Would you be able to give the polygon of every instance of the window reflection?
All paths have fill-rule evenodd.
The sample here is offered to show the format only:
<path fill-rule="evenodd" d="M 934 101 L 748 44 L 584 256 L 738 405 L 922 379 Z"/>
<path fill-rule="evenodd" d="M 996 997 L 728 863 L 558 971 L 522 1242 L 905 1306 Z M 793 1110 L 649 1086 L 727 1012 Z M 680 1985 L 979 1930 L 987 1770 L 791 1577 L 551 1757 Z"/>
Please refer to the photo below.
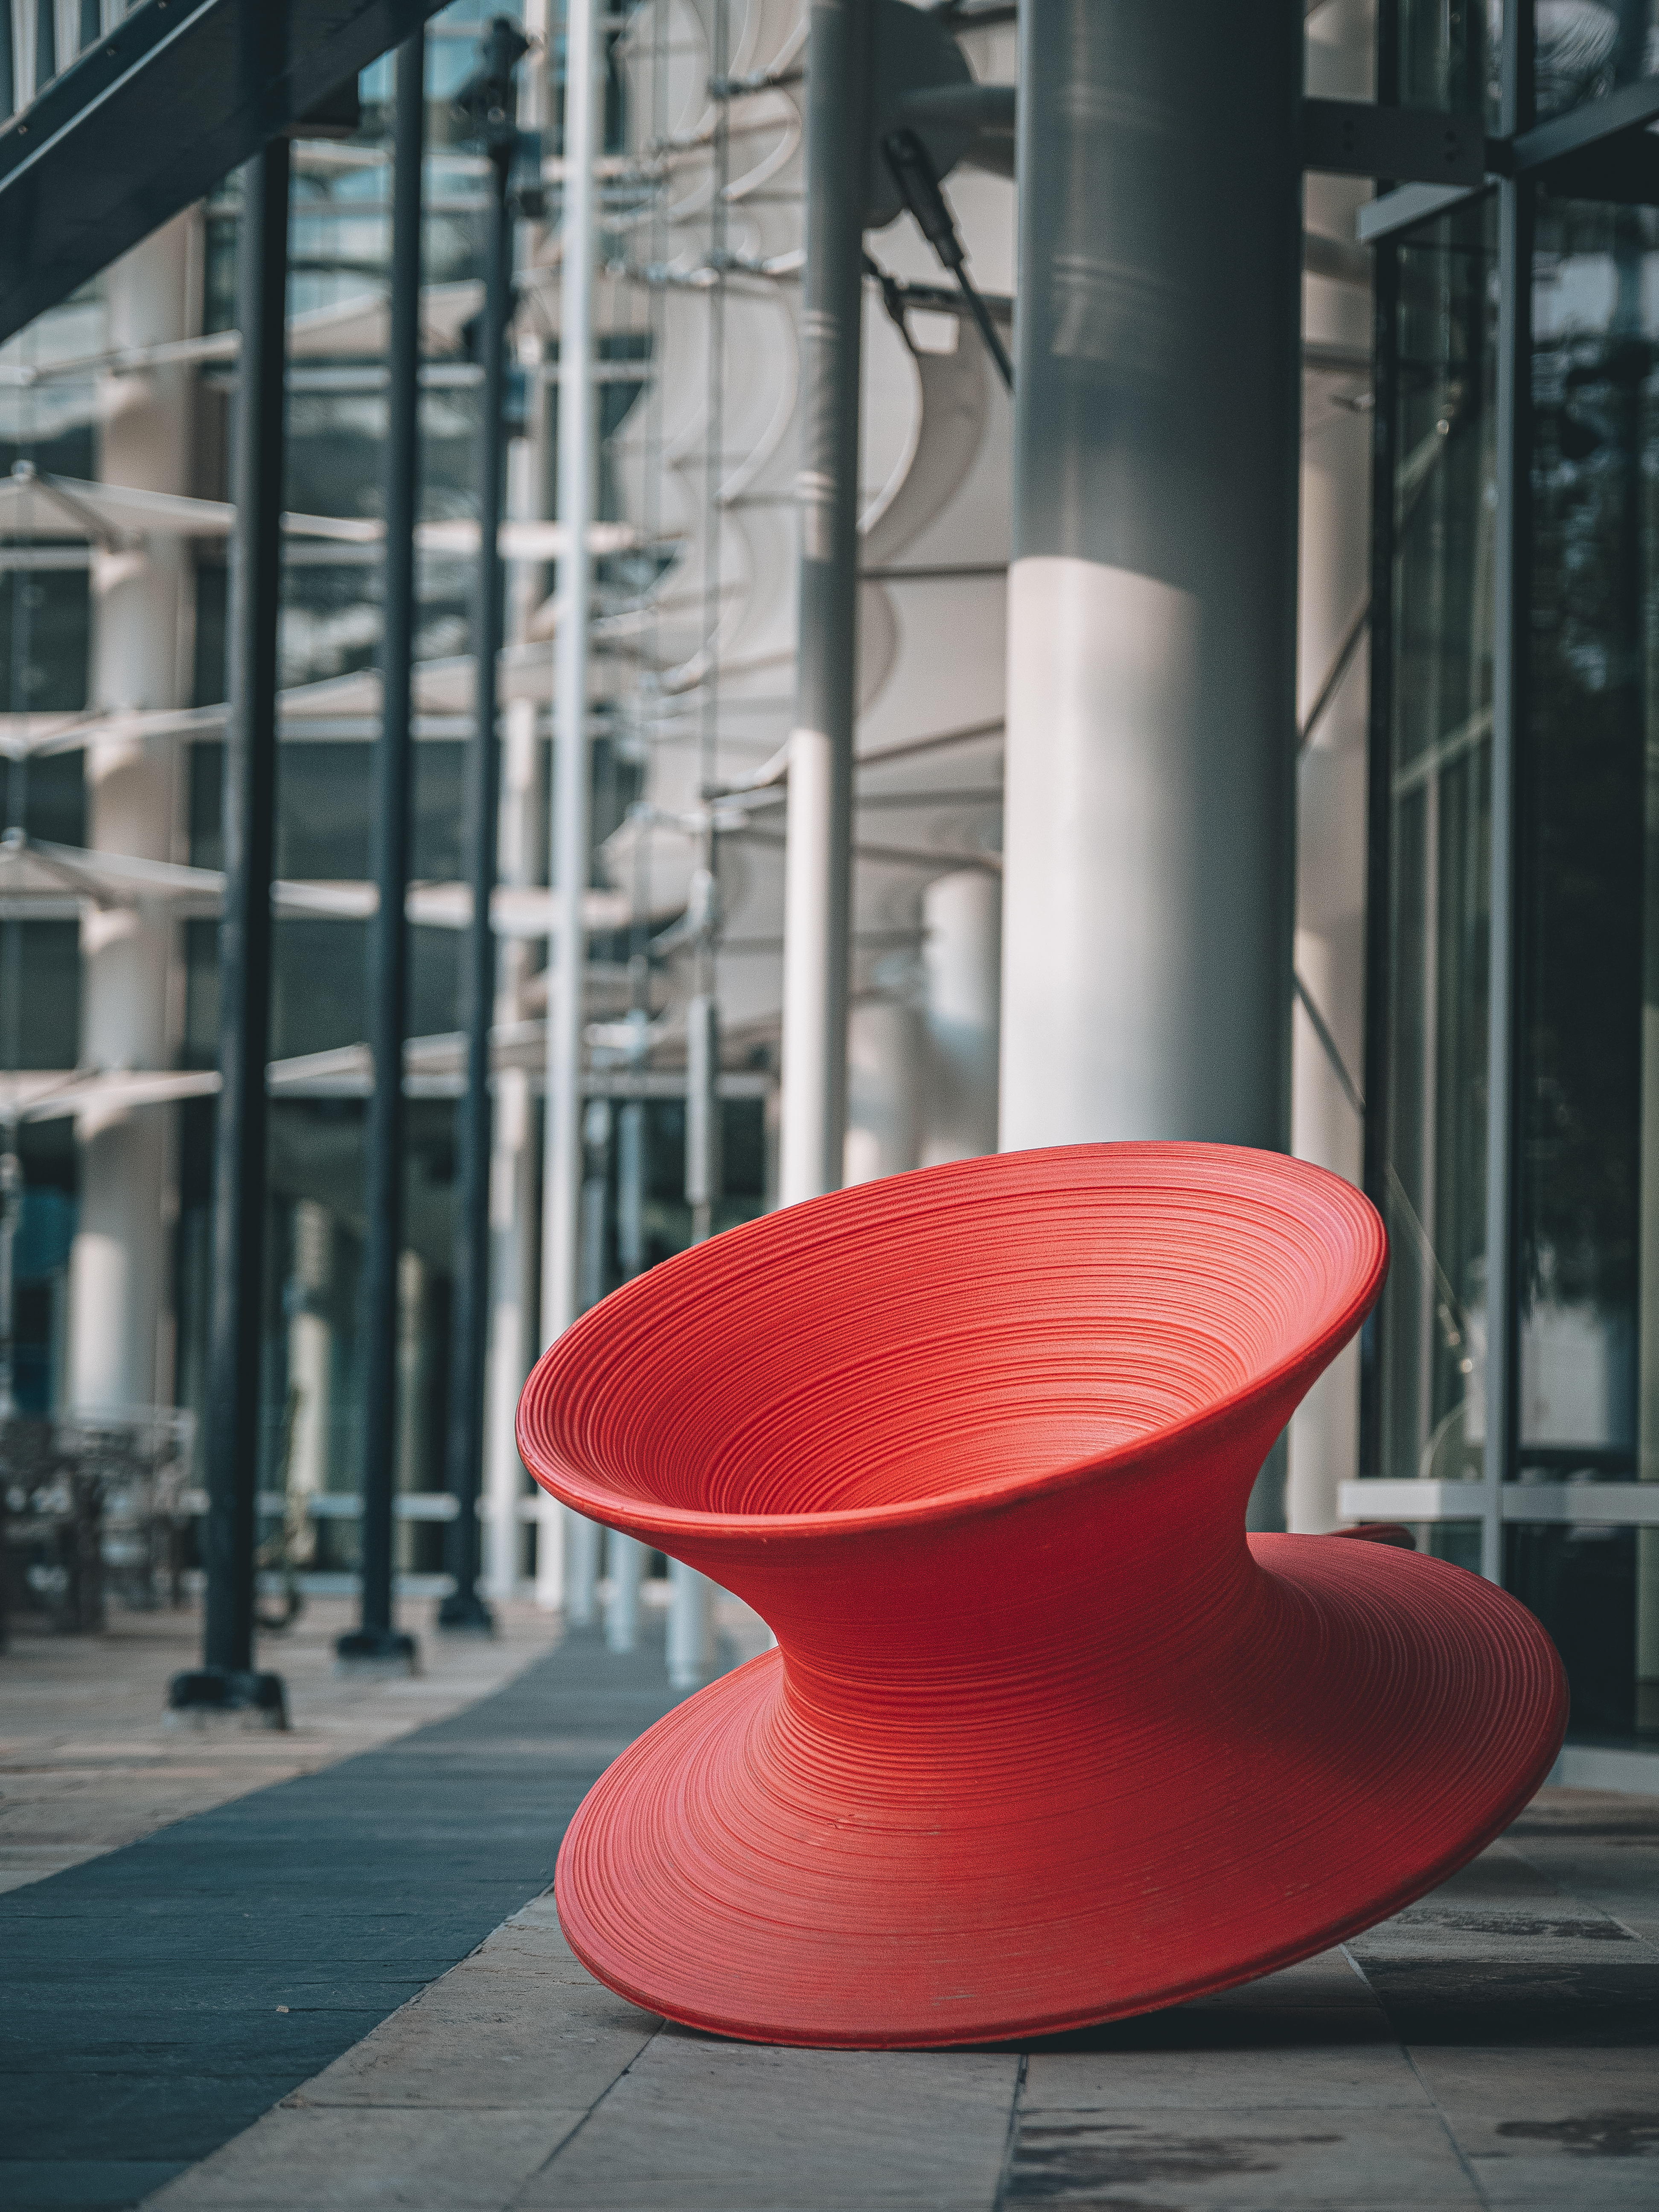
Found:
<path fill-rule="evenodd" d="M 1540 205 L 1534 296 L 1534 605 L 1525 842 L 1522 1091 L 1519 1474 L 1522 1482 L 1659 1478 L 1659 592 L 1656 592 L 1654 472 L 1659 459 L 1659 394 L 1652 341 L 1659 332 L 1659 220 L 1648 210 L 1544 200 Z M 1659 1680 L 1659 1550 L 1654 1532 L 1582 1528 L 1514 1532 L 1513 1558 L 1556 1633 L 1571 1637 L 1580 1614 L 1601 1616 L 1609 1648 L 1632 1646 L 1590 1699 L 1603 1728 L 1632 1725 L 1639 1682 Z"/>
<path fill-rule="evenodd" d="M 1381 1327 L 1380 1404 L 1383 1471 L 1453 1480 L 1477 1472 L 1485 1432 L 1480 1388 L 1485 1342 L 1485 1205 L 1493 551 L 1495 299 L 1492 210 L 1482 204 L 1431 225 L 1401 252 L 1393 692 L 1389 1036 L 1386 1205 L 1394 1255 Z"/>

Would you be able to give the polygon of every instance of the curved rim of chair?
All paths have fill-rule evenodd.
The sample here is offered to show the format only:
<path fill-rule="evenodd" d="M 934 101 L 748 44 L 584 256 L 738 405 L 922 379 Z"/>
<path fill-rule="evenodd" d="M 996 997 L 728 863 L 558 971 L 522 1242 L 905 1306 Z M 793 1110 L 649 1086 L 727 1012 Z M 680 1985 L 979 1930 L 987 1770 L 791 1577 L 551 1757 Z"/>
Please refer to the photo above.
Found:
<path fill-rule="evenodd" d="M 1245 1382 L 1181 1419 L 1081 1460 L 893 1503 L 787 1512 L 748 1513 L 665 1505 L 576 1468 L 554 1443 L 545 1403 L 566 1363 L 586 1358 L 588 1342 L 641 1303 L 669 1296 L 685 1273 L 722 1263 L 756 1240 L 800 1233 L 810 1214 L 842 1206 L 862 1184 L 762 1216 L 668 1259 L 625 1285 L 578 1320 L 538 1361 L 521 1395 L 515 1427 L 520 1454 L 539 1487 L 590 1519 L 647 1537 L 708 1539 L 758 1547 L 778 1540 L 905 1530 L 986 1516 L 1117 1476 L 1155 1470 L 1157 1462 L 1204 1446 L 1214 1434 L 1243 1424 L 1261 1404 L 1306 1374 L 1310 1382 L 1360 1325 L 1379 1293 L 1389 1264 L 1389 1242 L 1380 1215 L 1354 1184 L 1317 1164 L 1250 1148 L 1148 1141 L 1121 1146 L 1122 1151 L 1229 1152 L 1288 1166 L 1337 1194 L 1358 1230 L 1352 1274 L 1304 1335 L 1282 1357 Z M 1035 1161 L 1109 1148 L 1068 1146 L 987 1156 L 996 1161 Z M 956 1174 L 978 1163 L 960 1161 L 886 1180 L 895 1183 Z"/>

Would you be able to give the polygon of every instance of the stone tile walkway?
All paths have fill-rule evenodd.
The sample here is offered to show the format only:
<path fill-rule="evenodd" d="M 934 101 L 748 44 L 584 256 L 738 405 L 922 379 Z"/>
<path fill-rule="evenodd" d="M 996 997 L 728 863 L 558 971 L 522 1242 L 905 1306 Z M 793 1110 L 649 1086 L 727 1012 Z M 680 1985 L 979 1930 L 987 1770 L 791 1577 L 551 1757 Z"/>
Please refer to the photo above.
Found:
<path fill-rule="evenodd" d="M 137 1840 L 167 1825 L 279 1781 L 320 1769 L 464 1709 L 510 1680 L 557 1640 L 558 1620 L 526 1602 L 497 1604 L 495 1638 L 429 1634 L 412 1606 L 403 1626 L 419 1632 L 421 1673 L 339 1676 L 334 1665 L 335 1637 L 355 1624 L 355 1607 L 343 1601 L 312 1599 L 290 1630 L 260 1638 L 258 1664 L 282 1673 L 288 1689 L 292 1727 L 280 1732 L 216 1717 L 198 1725 L 168 1722 L 166 1688 L 173 1674 L 199 1663 L 201 1623 L 197 1609 L 137 1613 L 112 1607 L 107 1633 L 94 1637 L 55 1635 L 19 1620 L 0 1659 L 0 1893 Z"/>
<path fill-rule="evenodd" d="M 799 2051 L 724 2042 L 661 2023 L 597 1987 L 567 1949 L 548 1895 L 514 1915 L 472 1954 L 227 2148 L 150 2199 L 155 2212 L 278 2212 L 412 2205 L 447 2212 L 1004 2212 L 1021 2207 L 1121 2208 L 1123 2212 L 1471 2212 L 1480 2207 L 1600 2212 L 1659 2203 L 1659 1803 L 1555 1791 L 1499 1844 L 1433 1897 L 1357 1942 L 1249 1987 L 1146 2020 L 1012 2050 L 890 2054 Z"/>
<path fill-rule="evenodd" d="M 496 1695 L 396 1743 L 187 1821 L 0 1901 L 0 1956 L 19 2011 L 0 2097 L 0 2201 L 12 2212 L 148 2203 L 158 2212 L 331 2212 L 404 2206 L 428 2212 L 1009 2212 L 1036 2207 L 1168 2212 L 1449 2212 L 1451 2207 L 1591 2212 L 1659 2204 L 1659 1802 L 1547 1790 L 1504 1839 L 1432 1897 L 1344 1948 L 1224 1996 L 1027 2048 L 896 2054 L 796 2051 L 722 2041 L 663 2024 L 595 1985 L 567 1950 L 546 1887 L 563 1821 L 605 1760 L 669 1703 L 658 1646 L 622 1660 L 576 1637 Z"/>
<path fill-rule="evenodd" d="M 1547 2208 L 1561 2212 L 1659 2204 L 1659 1960 L 1649 1921 L 1659 1891 L 1659 1804 L 1559 1791 L 1437 1895 L 1355 1942 L 1220 1998 L 1017 2051 L 828 2054 L 731 2043 L 665 2025 L 599 1988 L 568 1951 L 549 1895 L 524 1908 L 466 1959 L 244 2135 L 150 2200 L 155 2212 L 270 2212 L 404 2204 L 458 2212 L 840 2212 L 875 2206 L 974 2212 L 1032 2205 L 1185 2212 Z"/>

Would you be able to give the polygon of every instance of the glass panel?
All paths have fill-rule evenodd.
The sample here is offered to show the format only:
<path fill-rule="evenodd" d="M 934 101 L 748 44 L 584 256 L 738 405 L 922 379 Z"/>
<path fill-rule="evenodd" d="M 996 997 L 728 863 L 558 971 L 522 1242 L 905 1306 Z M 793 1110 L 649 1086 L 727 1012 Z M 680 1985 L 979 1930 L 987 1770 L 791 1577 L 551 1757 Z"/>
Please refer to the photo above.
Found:
<path fill-rule="evenodd" d="M 1387 1211 L 1395 1255 L 1382 1310 L 1380 1391 L 1382 1474 L 1455 1480 L 1477 1472 L 1484 1431 L 1480 1372 L 1484 1345 L 1485 1194 L 1495 384 L 1494 209 L 1484 202 L 1429 227 L 1400 253 L 1395 636 Z"/>
<path fill-rule="evenodd" d="M 1540 122 L 1584 105 L 1641 77 L 1659 73 L 1659 9 L 1653 0 L 1536 0 L 1534 76 L 1535 112 Z M 1498 0 L 1490 0 L 1494 15 L 1499 12 Z"/>
<path fill-rule="evenodd" d="M 1652 343 L 1659 331 L 1659 221 L 1650 210 L 1546 201 L 1540 205 L 1534 302 L 1534 655 L 1524 789 L 1521 1169 L 1519 1479 L 1531 1480 L 1659 1479 L 1659 589 L 1656 589 L 1655 470 L 1659 462 L 1659 392 Z M 1549 1560 L 1525 1570 L 1575 1619 L 1580 1604 L 1601 1615 L 1607 1650 L 1632 1649 L 1616 1665 L 1622 1706 L 1602 1682 L 1595 1710 L 1630 1711 L 1638 1677 L 1659 1682 L 1659 1535 L 1580 1530 L 1564 1546 L 1533 1531 L 1514 1557 Z"/>
<path fill-rule="evenodd" d="M 1555 1643 L 1568 1673 L 1571 1699 L 1570 1735 L 1581 1741 L 1659 1735 L 1659 1703 L 1635 1678 L 1635 1606 L 1638 1540 L 1652 1533 L 1627 1528 L 1567 1525 L 1514 1525 L 1506 1529 L 1506 1583 L 1541 1620 Z"/>
<path fill-rule="evenodd" d="M 1501 48 L 1502 0 L 1397 0 L 1399 103 L 1466 113 L 1485 112 L 1496 125 L 1498 57 Z"/>
<path fill-rule="evenodd" d="M 1535 0 L 1534 106 L 1540 122 L 1584 105 L 1641 77 L 1659 74 L 1659 0 Z M 1404 105 L 1485 113 L 1490 128 L 1497 129 L 1500 109 L 1504 0 L 1401 0 L 1397 10 L 1400 100 Z"/>

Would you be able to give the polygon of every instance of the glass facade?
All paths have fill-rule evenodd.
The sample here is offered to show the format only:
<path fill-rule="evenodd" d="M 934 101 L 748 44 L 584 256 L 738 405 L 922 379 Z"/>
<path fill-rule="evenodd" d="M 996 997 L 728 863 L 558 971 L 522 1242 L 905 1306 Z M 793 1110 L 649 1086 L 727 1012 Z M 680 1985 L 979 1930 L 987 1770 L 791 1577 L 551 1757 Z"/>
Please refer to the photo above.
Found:
<path fill-rule="evenodd" d="M 329 1068 L 315 1056 L 359 1054 L 368 1031 L 368 907 L 351 913 L 278 912 L 275 927 L 260 1472 L 264 1563 L 340 1575 L 355 1571 L 362 1443 L 367 1066 Z M 292 515 L 373 524 L 384 510 L 394 61 L 388 54 L 361 77 L 361 125 L 350 136 L 295 141 L 290 193 L 285 507 Z M 381 546 L 299 529 L 285 538 L 280 615 L 276 876 L 345 904 L 368 888 L 381 622 Z M 455 0 L 427 26 L 419 468 L 422 522 L 467 525 L 477 518 L 487 167 L 454 103 L 501 0 Z M 461 935 L 453 923 L 411 929 L 409 1024 L 437 1071 L 410 1078 L 401 1267 L 398 1489 L 430 1501 L 446 1488 L 456 1208 L 454 1037 Z M 637 478 L 659 479 L 672 434 L 653 373 L 664 321 L 664 290 L 641 286 L 611 302 L 601 341 L 599 515 L 642 520 L 648 542 L 596 562 L 599 605 L 647 644 L 602 666 L 594 707 L 593 842 L 616 833 L 640 790 L 655 700 L 641 707 L 663 641 L 636 608 L 675 556 Z M 417 551 L 411 878 L 419 885 L 458 887 L 465 876 L 463 775 L 474 726 L 471 653 L 477 555 L 463 537 Z M 0 476 L 16 468 L 95 484 L 110 404 L 106 277 L 19 334 L 0 378 Z M 0 713 L 18 718 L 100 712 L 94 565 L 85 544 L 0 548 Z M 690 1244 L 682 1099 L 657 1094 L 592 1123 L 585 1296 Z M 61 1408 L 73 1395 L 64 1339 L 83 1163 L 71 1121 L 25 1122 L 15 1134 L 27 1185 L 17 1248 L 16 1390 L 26 1411 Z M 201 870 L 222 866 L 222 711 L 228 696 L 226 540 L 207 534 L 188 541 L 181 705 L 198 726 L 163 734 L 175 782 L 171 857 Z M 73 895 L 48 915 L 11 896 L 0 916 L 0 1077 L 87 1067 L 84 922 Z M 501 874 L 520 890 L 546 884 L 551 566 L 510 560 L 501 739 L 512 761 Z M 543 520 L 556 506 L 557 233 L 531 208 L 514 225 L 517 288 L 505 415 L 508 514 Z M 228 501 L 236 376 L 233 353 L 210 342 L 236 325 L 240 185 L 234 174 L 194 213 L 187 325 L 202 356 L 190 372 L 189 496 Z M 208 1097 L 177 1106 L 170 1284 L 156 1394 L 201 1414 L 206 1407 L 215 1107 Z M 672 135 L 685 88 L 702 85 L 660 6 L 635 19 L 624 68 L 614 55 L 606 115 L 608 151 Z M 0 760 L 4 825 L 80 849 L 95 842 L 86 755 L 72 750 Z M 219 1064 L 218 923 L 199 914 L 176 925 L 176 1018 L 161 1064 L 184 1073 Z M 541 1129 L 527 1039 L 512 1107 L 526 1356 L 534 1351 Z M 724 1188 L 716 1227 L 761 1212 L 766 1200 L 765 1117 L 760 1083 L 723 1104 Z M 619 187 L 606 205 L 617 250 L 641 262 L 670 260 L 666 186 Z M 544 939 L 503 941 L 495 1018 L 532 1030 L 544 1006 Z M 653 923 L 649 915 L 593 939 L 595 1013 L 622 1011 Z M 520 69 L 520 118 L 532 126 L 560 112 L 561 40 L 537 45 Z M 398 1568 L 417 1577 L 442 1569 L 444 1522 L 438 1513 L 399 1521 Z M 298 1488 L 321 1500 L 301 1555 L 285 1559 L 278 1498 Z M 623 1142 L 647 1163 L 640 1218 L 618 1221 Z M 526 1516 L 517 1573 L 534 1575 L 534 1522 Z M 670 60 L 685 80 L 669 112 Z"/>
<path fill-rule="evenodd" d="M 1533 113 L 1540 122 L 1590 104 L 1638 79 L 1659 74 L 1659 9 L 1647 0 L 1534 0 L 1532 93 Z M 1383 34 L 1395 58 L 1401 105 L 1485 114 L 1494 129 L 1500 113 L 1505 0 L 1401 0 Z"/>
<path fill-rule="evenodd" d="M 1395 1254 L 1381 1337 L 1382 1454 L 1390 1469 L 1460 1480 L 1481 1449 L 1480 1358 L 1484 1348 L 1486 1134 L 1492 690 L 1495 418 L 1494 246 L 1490 208 L 1484 201 L 1443 219 L 1398 251 L 1396 482 L 1392 592 L 1395 647 L 1389 839 L 1393 866 L 1389 965 L 1393 982 L 1387 1116 L 1389 1142 L 1384 1205 Z"/>
<path fill-rule="evenodd" d="M 1659 1741 L 1659 1534 L 1638 1486 L 1659 1478 L 1659 215 L 1648 206 L 1552 191 L 1548 174 L 1487 189 L 1381 249 L 1378 380 L 1394 510 L 1375 575 L 1392 648 L 1374 675 L 1387 751 L 1387 815 L 1371 826 L 1386 848 L 1389 901 L 1372 974 L 1386 978 L 1381 1066 L 1371 1069 L 1373 1182 L 1390 1226 L 1395 1261 L 1376 1328 L 1365 1472 L 1468 1487 L 1437 1493 L 1419 1538 L 1443 1554 L 1498 1572 L 1550 1627 L 1569 1670 L 1576 1736 L 1601 1742 Z M 1537 118 L 1583 108 L 1659 67 L 1652 9 L 1540 3 L 1534 15 Z M 1485 12 L 1403 5 L 1382 31 L 1397 47 L 1400 99 L 1496 115 L 1505 15 L 1496 3 Z M 1506 747 L 1513 812 L 1494 814 L 1496 748 Z M 1505 330 L 1517 349 L 1512 408 L 1499 404 Z M 1494 866 L 1512 869 L 1507 922 L 1494 923 Z M 1510 1064 L 1492 1066 L 1493 1038 L 1508 1036 Z M 1494 1021 L 1493 992 L 1508 993 L 1510 1019 Z M 1495 1129 L 1508 1159 L 1491 1173 Z"/>

